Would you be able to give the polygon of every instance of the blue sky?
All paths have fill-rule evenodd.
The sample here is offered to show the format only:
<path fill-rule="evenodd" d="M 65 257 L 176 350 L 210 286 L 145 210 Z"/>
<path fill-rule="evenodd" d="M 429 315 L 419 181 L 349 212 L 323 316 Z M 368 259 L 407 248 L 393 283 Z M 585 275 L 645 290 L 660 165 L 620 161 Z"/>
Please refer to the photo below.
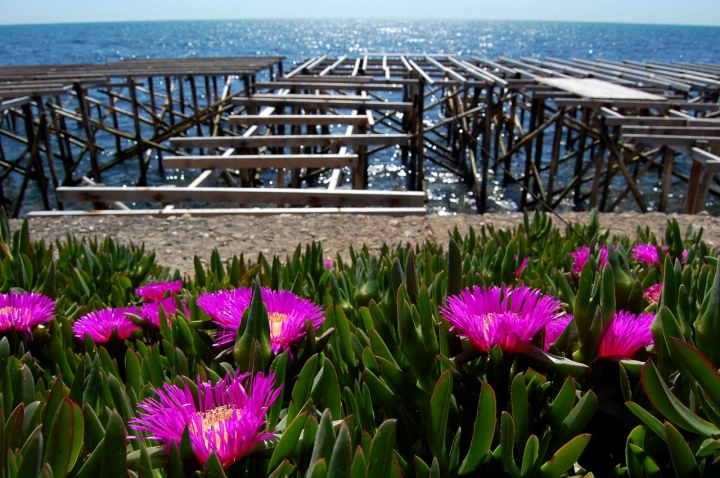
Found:
<path fill-rule="evenodd" d="M 720 0 L 686 0 L 681 2 L 666 0 L 467 0 L 307 0 L 303 1 L 271 0 L 0 0 L 0 24 L 162 20 L 267 18 L 361 18 L 384 19 L 487 19 L 569 21 L 674 24 L 720 25 Z"/>

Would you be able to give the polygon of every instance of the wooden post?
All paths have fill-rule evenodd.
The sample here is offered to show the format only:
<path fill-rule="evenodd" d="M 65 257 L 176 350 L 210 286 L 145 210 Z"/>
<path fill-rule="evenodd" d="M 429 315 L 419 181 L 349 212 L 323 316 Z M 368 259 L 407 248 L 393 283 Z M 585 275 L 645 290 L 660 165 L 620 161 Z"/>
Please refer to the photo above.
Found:
<path fill-rule="evenodd" d="M 510 107 L 510 113 L 508 121 L 506 125 L 506 131 L 508 135 L 507 142 L 507 151 L 511 151 L 513 147 L 515 132 L 516 113 L 517 105 L 517 98 L 518 94 L 516 91 L 512 96 Z M 512 179 L 511 173 L 512 163 L 512 157 L 508 156 L 505 161 L 504 167 L 505 171 L 503 174 L 503 180 L 502 184 L 505 188 Z"/>
<path fill-rule="evenodd" d="M 39 118 L 39 125 L 38 132 L 42 134 L 45 145 L 47 159 L 53 187 L 53 192 L 56 198 L 56 202 L 59 210 L 63 210 L 63 205 L 57 198 L 56 189 L 59 185 L 59 182 L 55 165 L 51 138 L 46 111 L 41 97 L 36 97 L 35 102 L 37 106 Z"/>
<path fill-rule="evenodd" d="M 75 91 L 81 115 L 83 127 L 87 138 L 87 148 L 90 155 L 93 179 L 98 183 L 102 182 L 98 162 L 94 135 L 90 124 L 85 93 L 79 82 L 75 82 L 73 85 L 74 92 Z M 133 90 L 134 95 L 134 87 Z"/>
<path fill-rule="evenodd" d="M 669 147 L 663 147 L 663 172 L 661 192 L 658 209 L 661 212 L 666 212 L 669 192 L 670 187 L 672 183 L 672 174 L 675 155 L 675 151 Z"/>
<path fill-rule="evenodd" d="M 140 174 L 138 181 L 139 186 L 147 186 L 147 170 L 148 164 L 145 160 L 143 154 L 143 141 L 139 117 L 139 111 L 137 97 L 136 85 L 134 79 L 131 77 L 127 79 L 132 106 L 133 120 L 135 131 L 135 138 L 137 150 L 137 154 L 139 162 Z"/>
<path fill-rule="evenodd" d="M 590 108 L 584 107 L 582 109 L 582 122 L 587 128 L 581 128 L 575 166 L 575 176 L 577 177 L 582 174 L 586 143 L 587 135 L 587 130 L 589 127 L 590 112 L 591 112 Z M 574 196 L 575 210 L 582 210 L 580 202 L 582 181 L 579 177 L 574 188 Z"/>

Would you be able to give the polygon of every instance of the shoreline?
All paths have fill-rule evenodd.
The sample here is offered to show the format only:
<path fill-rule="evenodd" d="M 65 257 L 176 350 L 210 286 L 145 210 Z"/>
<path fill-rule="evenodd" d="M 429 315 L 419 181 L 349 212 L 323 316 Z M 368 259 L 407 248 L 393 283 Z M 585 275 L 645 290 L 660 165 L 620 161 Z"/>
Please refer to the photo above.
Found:
<path fill-rule="evenodd" d="M 182 275 L 193 273 L 193 258 L 197 254 L 203 263 L 209 261 L 212 249 L 216 247 L 223 261 L 243 253 L 246 259 L 255 260 L 261 251 L 266 257 L 279 256 L 282 260 L 292 255 L 298 244 L 309 244 L 314 240 L 322 243 L 325 259 L 334 259 L 338 253 L 345 259 L 349 259 L 349 247 L 357 249 L 366 244 L 371 252 L 378 252 L 384 243 L 391 247 L 401 243 L 423 244 L 426 240 L 440 245 L 447 244 L 448 234 L 457 226 L 461 234 L 466 234 L 471 226 L 478 232 L 482 225 L 492 225 L 497 229 L 509 229 L 522 223 L 522 213 L 440 216 L 436 215 L 399 217 L 356 215 L 301 215 L 283 214 L 276 216 L 227 216 L 208 218 L 181 216 L 165 218 L 141 217 L 82 217 L 36 218 L 29 220 L 30 236 L 35 241 L 43 239 L 47 243 L 65 239 L 66 234 L 102 238 L 109 236 L 119 242 L 144 243 L 146 248 L 156 251 L 156 262 L 164 266 L 178 269 Z M 636 236 L 637 227 L 649 227 L 661 241 L 669 218 L 677 219 L 683 234 L 689 225 L 705 228 L 703 239 L 710 245 L 720 244 L 720 218 L 701 213 L 697 215 L 622 212 L 624 213 L 600 213 L 601 228 L 610 230 L 612 235 Z M 570 223 L 587 221 L 589 212 L 569 212 L 560 215 Z M 11 231 L 21 227 L 22 219 L 10 220 Z M 551 215 L 556 226 L 565 229 L 564 224 Z"/>

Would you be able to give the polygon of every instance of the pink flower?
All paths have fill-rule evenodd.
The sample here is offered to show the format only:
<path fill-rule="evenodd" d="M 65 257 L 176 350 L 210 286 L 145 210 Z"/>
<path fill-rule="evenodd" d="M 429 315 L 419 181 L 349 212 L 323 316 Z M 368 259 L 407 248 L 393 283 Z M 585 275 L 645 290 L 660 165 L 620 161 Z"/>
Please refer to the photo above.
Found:
<path fill-rule="evenodd" d="M 252 288 L 239 288 L 231 290 L 222 290 L 211 293 L 205 293 L 200 295 L 196 302 L 197 306 L 203 310 L 206 314 L 212 318 L 214 322 L 224 328 L 237 328 L 242 319 L 242 315 L 245 309 L 249 306 L 252 293 Z"/>
<path fill-rule="evenodd" d="M 634 247 L 632 251 L 631 257 L 635 260 L 645 262 L 647 265 L 660 264 L 660 262 L 656 246 L 649 244 L 639 244 Z"/>
<path fill-rule="evenodd" d="M 73 324 L 73 330 L 76 337 L 82 340 L 86 332 L 97 343 L 104 343 L 109 341 L 114 330 L 117 330 L 117 335 L 119 339 L 124 340 L 131 336 L 132 332 L 140 329 L 125 315 L 128 313 L 138 313 L 137 309 L 133 308 L 109 308 L 91 312 L 82 317 Z"/>
<path fill-rule="evenodd" d="M 572 268 L 572 273 L 576 275 L 580 274 L 590 256 L 590 248 L 586 246 L 582 246 L 577 248 L 574 252 L 569 254 L 574 260 Z M 600 255 L 600 267 L 604 268 L 607 262 L 608 251 L 606 246 L 599 247 Z"/>
<path fill-rule="evenodd" d="M 318 328 L 324 320 L 323 309 L 316 305 L 312 301 L 300 298 L 291 292 L 284 290 L 276 291 L 263 287 L 262 292 L 263 303 L 267 309 L 270 326 L 270 341 L 273 352 L 278 353 L 290 348 L 291 345 L 301 340 L 306 333 L 305 324 L 309 319 L 314 329 Z M 250 304 L 239 310 L 235 310 L 227 316 L 237 321 L 230 324 L 226 322 L 215 321 L 224 328 L 218 334 L 216 342 L 219 346 L 235 341 L 244 310 Z"/>
<path fill-rule="evenodd" d="M 573 319 L 573 314 L 564 314 L 548 323 L 545 327 L 545 351 L 549 350 L 550 346 L 555 343 L 562 334 Z"/>
<path fill-rule="evenodd" d="M 649 345 L 653 344 L 653 340 L 650 327 L 654 319 L 654 314 L 650 313 L 642 313 L 638 316 L 632 313 L 625 311 L 619 311 L 615 315 L 613 320 L 603 336 L 598 353 L 598 358 L 605 358 L 618 361 L 631 358 L 639 350 Z"/>
<path fill-rule="evenodd" d="M 157 301 L 165 297 L 167 291 L 172 296 L 178 293 L 182 286 L 182 281 L 178 280 L 173 282 L 157 282 L 148 284 L 137 288 L 135 293 L 147 300 L 153 301 Z"/>
<path fill-rule="evenodd" d="M 160 325 L 159 320 L 159 311 L 161 305 L 165 312 L 166 316 L 175 315 L 177 311 L 177 302 L 175 298 L 171 297 L 167 297 L 158 301 L 145 303 L 142 306 L 140 315 L 148 322 L 159 328 Z M 185 307 L 186 316 L 189 316 L 189 310 Z"/>
<path fill-rule="evenodd" d="M 273 435 L 264 431 L 266 423 L 265 414 L 278 397 L 281 388 L 273 388 L 274 375 L 264 376 L 261 372 L 253 377 L 248 374 L 230 373 L 215 385 L 197 380 L 197 397 L 186 384 L 183 389 L 175 385 L 164 384 L 162 390 L 155 390 L 159 399 L 149 398 L 139 403 L 137 417 L 130 420 L 130 425 L 134 430 L 147 433 L 149 438 L 159 441 L 168 449 L 173 442 L 179 446 L 186 426 L 189 432 L 192 449 L 200 464 L 205 464 L 211 453 L 215 452 L 222 466 L 227 467 L 248 455 L 255 444 Z"/>
<path fill-rule="evenodd" d="M 323 259 L 323 264 L 326 269 L 331 269 L 334 267 L 334 263 L 332 260 L 326 259 L 324 261 Z"/>
<path fill-rule="evenodd" d="M 55 302 L 48 297 L 42 294 L 30 292 L 19 293 L 11 291 L 6 294 L 0 294 L 0 331 L 6 331 L 10 330 L 30 332 L 32 328 L 40 324 L 52 320 L 55 307 Z"/>
<path fill-rule="evenodd" d="M 448 298 L 445 306 L 440 309 L 444 317 L 449 321 L 453 328 L 460 330 L 460 336 L 467 338 L 472 346 L 485 354 L 492 346 L 499 345 L 504 352 L 521 353 L 532 347 L 532 340 L 538 332 L 552 322 L 565 316 L 565 312 L 559 310 L 560 301 L 551 296 L 542 295 L 540 291 L 523 286 L 513 289 L 506 286 L 487 289 L 475 286 L 471 289 L 466 289 L 457 296 L 452 296 Z"/>
<path fill-rule="evenodd" d="M 644 298 L 649 302 L 654 303 L 658 303 L 660 299 L 662 291 L 663 285 L 662 283 L 658 283 L 646 289 L 643 294 Z"/>
<path fill-rule="evenodd" d="M 688 249 L 684 249 L 686 250 L 683 250 L 681 257 L 682 262 L 686 262 L 688 257 Z"/>
<path fill-rule="evenodd" d="M 515 275 L 517 279 L 518 278 L 520 277 L 523 271 L 528 264 L 529 262 L 529 258 L 525 258 L 520 265 L 517 270 Z"/>

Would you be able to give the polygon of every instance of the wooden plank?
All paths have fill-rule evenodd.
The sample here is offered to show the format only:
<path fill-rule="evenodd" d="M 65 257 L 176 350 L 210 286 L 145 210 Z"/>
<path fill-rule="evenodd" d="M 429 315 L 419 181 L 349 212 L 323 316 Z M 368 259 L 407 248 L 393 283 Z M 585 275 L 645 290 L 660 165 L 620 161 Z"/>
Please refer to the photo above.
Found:
<path fill-rule="evenodd" d="M 577 95 L 582 97 L 598 99 L 634 100 L 653 101 L 663 101 L 667 99 L 663 96 L 650 94 L 645 92 L 612 83 L 594 78 L 539 78 L 539 82 Z"/>
<path fill-rule="evenodd" d="M 368 120 L 367 116 L 363 115 L 315 115 L 310 114 L 306 115 L 231 115 L 228 122 L 233 125 L 274 125 L 278 124 L 289 125 L 334 125 L 338 124 L 353 125 L 367 124 Z"/>
<path fill-rule="evenodd" d="M 641 126 L 656 126 L 679 127 L 694 127 L 711 126 L 715 125 L 720 126 L 720 120 L 714 119 L 706 119 L 700 118 L 694 119 L 659 117 L 637 116 L 626 116 L 614 117 L 606 116 L 605 120 L 607 125 L 612 126 L 634 125 Z"/>
<path fill-rule="evenodd" d="M 285 204 L 318 206 L 372 206 L 395 207 L 422 207 L 426 198 L 424 192 L 410 192 L 367 190 L 352 190 L 338 189 L 331 191 L 324 189 L 260 188 L 198 188 L 164 187 L 57 187 L 58 199 L 63 202 L 103 202 L 116 201 L 172 203 L 193 202 L 260 204 Z"/>
<path fill-rule="evenodd" d="M 394 207 L 390 208 L 374 207 L 359 208 L 349 207 L 339 207 L 309 208 L 213 208 L 175 209 L 171 210 L 159 209 L 141 209 L 124 211 L 116 210 L 103 210 L 87 211 L 83 210 L 55 211 L 32 211 L 27 214 L 28 218 L 76 216 L 86 217 L 111 216 L 148 216 L 159 217 L 182 216 L 188 215 L 194 217 L 211 217 L 232 215 L 253 216 L 288 215 L 302 215 L 325 214 L 399 216 L 406 216 L 410 215 L 421 216 L 426 215 L 427 211 L 425 207 Z"/>
<path fill-rule="evenodd" d="M 310 89 L 313 88 L 328 90 L 355 90 L 361 86 L 356 83 L 346 81 L 345 77 L 340 78 L 330 77 L 334 82 L 322 81 L 288 81 L 266 82 L 259 82 L 255 84 L 256 89 L 267 88 L 273 89 L 293 87 Z M 386 91 L 402 91 L 404 85 L 387 83 L 377 84 L 369 82 L 363 82 L 362 88 L 367 90 Z"/>
<path fill-rule="evenodd" d="M 716 103 L 691 103 L 677 100 L 655 101 L 627 100 L 598 99 L 584 98 L 572 99 L 564 98 L 559 98 L 554 102 L 559 106 L 576 106 L 599 107 L 608 105 L 613 107 L 622 108 L 656 109 L 660 110 L 672 108 L 677 108 L 689 110 L 706 111 L 720 111 L 720 104 Z"/>
<path fill-rule="evenodd" d="M 211 147 L 215 148 L 228 147 L 236 148 L 269 147 L 318 146 L 325 146 L 346 145 L 350 146 L 367 145 L 393 145 L 400 144 L 407 140 L 407 135 L 397 134 L 356 134 L 354 135 L 281 135 L 267 136 L 233 137 L 229 136 L 219 137 L 181 137 L 171 138 L 171 144 L 177 148 Z"/>
<path fill-rule="evenodd" d="M 693 136 L 683 135 L 664 135 L 642 134 L 630 134 L 622 136 L 624 140 L 651 145 L 682 146 L 693 146 L 699 142 L 712 146 L 716 146 L 720 145 L 720 137 Z"/>
<path fill-rule="evenodd" d="M 169 168 L 186 169 L 229 168 L 235 169 L 250 168 L 291 168 L 314 167 L 355 167 L 358 162 L 358 156 L 354 154 L 295 154 L 279 155 L 244 155 L 222 156 L 165 156 L 163 159 L 165 167 Z"/>
<path fill-rule="evenodd" d="M 621 128 L 621 135 L 632 134 L 672 135 L 699 136 L 720 136 L 720 126 L 716 127 L 702 127 L 694 126 L 690 127 L 684 126 L 653 126 L 631 125 L 623 125 Z"/>
<path fill-rule="evenodd" d="M 233 99 L 233 104 L 237 106 L 265 106 L 307 108 L 322 108 L 326 109 L 333 108 L 338 108 L 353 109 L 362 108 L 376 110 L 385 110 L 408 111 L 412 110 L 412 103 L 406 102 L 386 102 L 362 100 L 344 100 L 340 98 L 333 100 L 314 100 L 271 98 L 247 98 L 237 97 Z"/>
<path fill-rule="evenodd" d="M 351 95 L 349 94 L 340 96 L 336 94 L 287 94 L 282 97 L 282 99 L 298 100 L 307 100 L 311 101 L 322 100 L 336 100 L 340 99 L 344 100 L 361 101 L 370 101 L 370 97 L 364 97 L 360 95 Z M 258 93 L 248 97 L 251 99 L 263 99 L 261 100 L 270 99 L 272 100 L 277 99 L 278 95 L 273 93 Z"/>

